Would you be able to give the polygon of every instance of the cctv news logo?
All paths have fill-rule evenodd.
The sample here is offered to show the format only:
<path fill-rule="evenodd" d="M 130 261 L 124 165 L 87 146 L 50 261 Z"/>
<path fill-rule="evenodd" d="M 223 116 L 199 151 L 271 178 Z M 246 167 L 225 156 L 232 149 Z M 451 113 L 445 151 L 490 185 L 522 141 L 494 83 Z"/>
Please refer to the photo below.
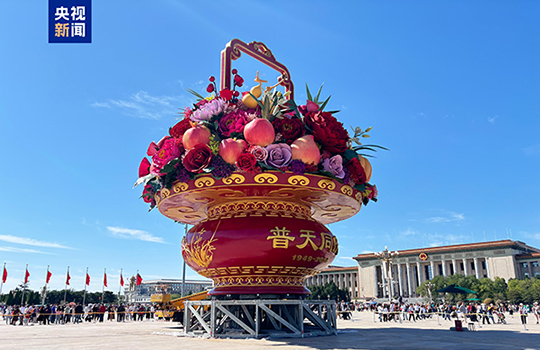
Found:
<path fill-rule="evenodd" d="M 91 0 L 49 0 L 49 43 L 91 43 Z"/>

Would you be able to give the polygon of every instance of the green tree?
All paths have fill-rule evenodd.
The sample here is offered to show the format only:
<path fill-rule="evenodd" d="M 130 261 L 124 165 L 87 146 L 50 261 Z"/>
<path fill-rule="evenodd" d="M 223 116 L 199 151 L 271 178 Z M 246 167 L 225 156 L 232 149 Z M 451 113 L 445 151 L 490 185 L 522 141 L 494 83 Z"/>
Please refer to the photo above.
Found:
<path fill-rule="evenodd" d="M 333 281 L 322 286 L 317 285 L 308 287 L 311 291 L 311 295 L 307 298 L 315 300 L 320 299 L 326 300 L 328 298 L 333 300 L 342 301 L 340 300 L 349 301 L 350 299 L 349 291 L 344 289 L 339 289 Z"/>

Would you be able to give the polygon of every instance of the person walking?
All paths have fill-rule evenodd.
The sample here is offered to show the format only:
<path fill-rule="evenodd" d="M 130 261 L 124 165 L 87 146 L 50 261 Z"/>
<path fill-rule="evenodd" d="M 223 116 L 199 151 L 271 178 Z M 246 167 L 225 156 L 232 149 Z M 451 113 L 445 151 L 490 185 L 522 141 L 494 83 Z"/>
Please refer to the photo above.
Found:
<path fill-rule="evenodd" d="M 536 320 L 536 324 L 539 324 L 540 318 L 540 304 L 539 306 L 538 302 L 534 302 L 533 305 L 532 311 L 535 316 Z"/>
<path fill-rule="evenodd" d="M 518 311 L 520 315 L 521 321 L 524 326 L 525 329 L 528 329 L 526 328 L 528 312 L 526 307 L 522 304 L 524 303 L 520 303 L 519 309 Z"/>

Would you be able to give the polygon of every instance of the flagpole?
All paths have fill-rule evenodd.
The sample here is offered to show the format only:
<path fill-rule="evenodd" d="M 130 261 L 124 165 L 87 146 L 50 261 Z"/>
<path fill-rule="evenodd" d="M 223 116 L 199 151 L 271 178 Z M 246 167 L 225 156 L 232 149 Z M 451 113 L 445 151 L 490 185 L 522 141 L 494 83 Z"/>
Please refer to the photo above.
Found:
<path fill-rule="evenodd" d="M 102 289 L 102 297 L 101 299 L 103 305 L 104 303 L 104 293 L 106 273 L 106 268 L 104 268 L 104 279 Z"/>
<path fill-rule="evenodd" d="M 0 286 L 0 295 L 1 297 L 4 281 L 4 276 L 6 269 L 6 262 L 4 262 L 4 265 L 2 275 L 2 280 Z"/>
<path fill-rule="evenodd" d="M 25 277 L 25 283 L 23 285 L 23 290 L 21 300 L 21 307 L 23 304 L 24 296 L 25 292 L 26 284 L 27 283 L 26 278 L 28 271 L 28 264 L 26 264 Z"/>
<path fill-rule="evenodd" d="M 83 302 L 83 308 L 85 305 L 86 289 L 87 284 L 88 270 L 88 266 L 86 270 L 85 283 L 84 287 Z"/>
<path fill-rule="evenodd" d="M 46 278 L 46 282 L 43 295 L 42 297 L 42 301 L 41 304 L 44 305 L 46 297 L 47 292 L 48 280 L 47 282 L 48 278 L 49 270 L 49 264 L 47 268 Z"/>
<path fill-rule="evenodd" d="M 118 305 L 120 305 L 120 300 L 122 284 L 123 276 L 122 277 L 123 272 L 123 268 L 121 268 L 120 279 L 119 289 L 118 298 Z"/>
<path fill-rule="evenodd" d="M 67 276 L 69 276 L 69 267 L 68 265 L 67 270 L 66 282 L 65 287 L 64 300 L 64 304 L 66 303 L 67 289 L 67 285 L 68 281 Z"/>

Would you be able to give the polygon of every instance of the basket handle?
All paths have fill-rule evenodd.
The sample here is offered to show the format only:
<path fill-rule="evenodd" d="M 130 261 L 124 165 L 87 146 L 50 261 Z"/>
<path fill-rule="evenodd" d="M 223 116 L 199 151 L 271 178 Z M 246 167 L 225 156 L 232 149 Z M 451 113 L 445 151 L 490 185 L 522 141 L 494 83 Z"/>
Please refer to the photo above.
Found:
<path fill-rule="evenodd" d="M 290 74 L 286 66 L 278 62 L 264 43 L 254 41 L 248 44 L 238 39 L 234 39 L 229 42 L 221 53 L 221 89 L 230 89 L 231 85 L 231 75 L 232 61 L 237 59 L 241 56 L 241 52 L 243 52 L 281 73 L 281 75 L 278 79 L 279 84 L 285 87 L 287 93 L 290 91 L 289 98 L 290 100 L 294 99 L 294 86 L 290 78 Z"/>

